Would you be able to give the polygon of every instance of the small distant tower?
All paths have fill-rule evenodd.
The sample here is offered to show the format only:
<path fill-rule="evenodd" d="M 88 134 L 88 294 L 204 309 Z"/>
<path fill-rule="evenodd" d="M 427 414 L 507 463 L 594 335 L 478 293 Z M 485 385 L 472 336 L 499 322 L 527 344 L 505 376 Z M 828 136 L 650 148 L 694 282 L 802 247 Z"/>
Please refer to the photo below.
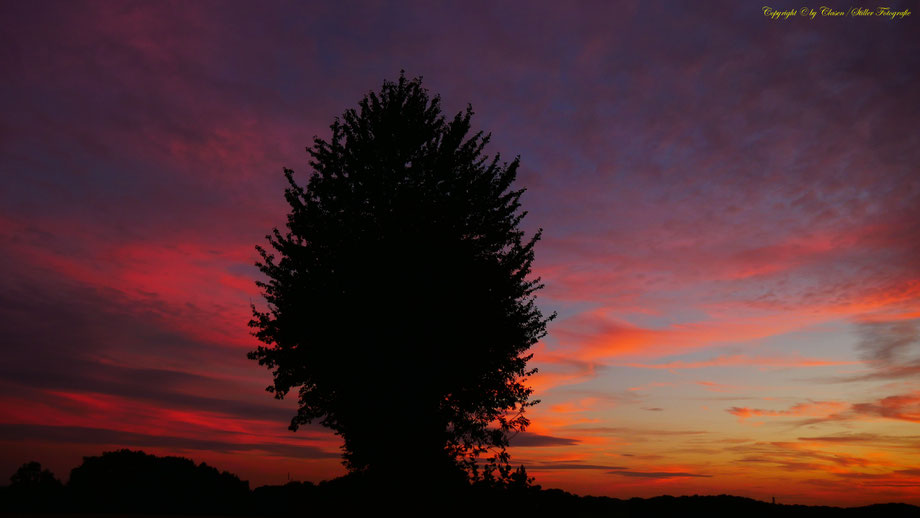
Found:
<path fill-rule="evenodd" d="M 772 499 L 772 503 L 774 506 L 776 502 L 775 501 L 775 496 L 773 496 Z"/>

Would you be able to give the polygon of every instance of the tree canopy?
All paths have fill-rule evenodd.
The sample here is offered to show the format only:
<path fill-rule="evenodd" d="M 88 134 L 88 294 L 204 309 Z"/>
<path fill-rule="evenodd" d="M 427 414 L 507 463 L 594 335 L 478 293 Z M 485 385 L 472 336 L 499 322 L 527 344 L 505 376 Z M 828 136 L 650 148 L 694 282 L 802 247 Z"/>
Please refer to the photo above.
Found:
<path fill-rule="evenodd" d="M 264 312 L 253 306 L 252 332 L 264 344 L 248 356 L 272 370 L 274 381 L 267 389 L 280 399 L 295 389 L 300 406 L 290 428 L 317 421 L 343 437 L 345 466 L 356 472 L 456 475 L 481 479 L 511 475 L 507 451 L 509 435 L 525 429 L 529 422 L 523 410 L 536 403 L 526 381 L 537 369 L 528 369 L 529 350 L 545 333 L 546 325 L 555 315 L 544 317 L 535 303 L 535 292 L 543 286 L 530 270 L 542 228 L 528 238 L 520 227 L 526 212 L 521 210 L 522 188 L 513 188 L 520 158 L 507 163 L 483 153 L 491 135 L 471 131 L 472 107 L 448 120 L 442 114 L 439 95 L 430 96 L 419 78 L 408 80 L 401 74 L 397 82 L 386 81 L 332 123 L 329 141 L 316 137 L 308 151 L 313 171 L 303 186 L 287 168 L 285 197 L 290 208 L 284 233 L 276 228 L 267 237 L 270 247 L 257 246 L 262 260 L 256 264 L 268 279 L 258 282 L 268 307 Z"/>
<path fill-rule="evenodd" d="M 245 505 L 249 496 L 249 483 L 226 471 L 221 472 L 203 462 L 197 465 L 188 458 L 171 456 L 161 457 L 140 451 L 122 450 L 104 452 L 101 456 L 84 457 L 82 463 L 71 471 L 68 486 L 73 493 L 76 509 L 89 512 L 126 513 L 132 512 L 155 513 L 236 513 Z"/>
<path fill-rule="evenodd" d="M 51 471 L 47 469 L 42 469 L 40 462 L 32 461 L 22 465 L 10 478 L 11 487 L 18 489 L 31 489 L 53 487 L 58 487 L 62 485 L 60 481 L 55 477 Z"/>

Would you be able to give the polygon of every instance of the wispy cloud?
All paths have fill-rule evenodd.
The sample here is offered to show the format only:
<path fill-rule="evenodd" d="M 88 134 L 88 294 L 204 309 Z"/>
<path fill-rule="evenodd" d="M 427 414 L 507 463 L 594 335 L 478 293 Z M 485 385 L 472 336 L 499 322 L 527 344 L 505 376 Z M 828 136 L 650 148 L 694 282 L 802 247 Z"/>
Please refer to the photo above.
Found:
<path fill-rule="evenodd" d="M 657 479 L 668 479 L 688 477 L 699 477 L 708 478 L 713 476 L 711 475 L 700 474 L 681 472 L 648 472 L 624 470 L 611 470 L 606 473 L 610 474 L 629 477 L 633 477 Z"/>
<path fill-rule="evenodd" d="M 569 446 L 577 445 L 579 441 L 575 439 L 542 435 L 525 431 L 519 433 L 512 437 L 510 441 L 512 446 L 517 447 L 546 447 Z"/>
<path fill-rule="evenodd" d="M 718 356 L 709 360 L 697 361 L 675 361 L 655 364 L 639 363 L 624 363 L 615 365 L 637 368 L 671 370 L 696 369 L 714 367 L 745 366 L 755 368 L 767 368 L 771 367 L 782 368 L 800 368 L 857 364 L 860 362 L 850 361 L 840 361 L 836 360 L 790 356 L 781 357 L 749 356 L 741 354 L 729 355 Z"/>
<path fill-rule="evenodd" d="M 854 381 L 887 380 L 903 378 L 916 378 L 920 373 L 920 319 L 876 320 L 857 321 L 856 325 L 859 338 L 857 349 L 869 368 L 869 373 L 834 378 L 838 381 Z"/>
<path fill-rule="evenodd" d="M 840 401 L 824 401 L 799 403 L 787 409 L 778 410 L 743 407 L 731 407 L 725 411 L 738 417 L 740 422 L 753 417 L 781 418 L 809 416 L 809 418 L 792 422 L 797 426 L 846 421 L 876 419 L 880 418 L 914 422 L 920 422 L 920 390 L 911 393 L 894 395 L 881 398 L 871 402 L 857 403 L 848 403 Z"/>
<path fill-rule="evenodd" d="M 131 448 L 164 447 L 183 450 L 195 450 L 213 452 L 260 452 L 272 456 L 314 459 L 339 459 L 342 453 L 334 449 L 329 450 L 308 444 L 269 442 L 254 443 L 165 435 L 156 435 L 99 428 L 71 426 L 49 426 L 45 425 L 0 423 L 0 440 L 5 441 L 39 440 L 57 444 L 71 444 Z"/>
<path fill-rule="evenodd" d="M 738 417 L 740 421 L 753 417 L 786 417 L 817 416 L 826 417 L 835 415 L 851 406 L 845 402 L 835 401 L 818 401 L 812 402 L 799 403 L 787 409 L 779 410 L 760 409 L 744 407 L 732 407 L 726 410 L 729 413 Z"/>

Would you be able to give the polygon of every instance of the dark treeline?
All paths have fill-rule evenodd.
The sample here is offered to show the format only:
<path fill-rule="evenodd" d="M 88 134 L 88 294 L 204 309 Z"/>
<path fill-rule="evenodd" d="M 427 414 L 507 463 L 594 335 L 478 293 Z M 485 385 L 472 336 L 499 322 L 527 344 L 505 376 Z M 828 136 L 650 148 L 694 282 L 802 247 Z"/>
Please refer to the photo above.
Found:
<path fill-rule="evenodd" d="M 519 471 L 519 482 L 494 488 L 480 485 L 451 488 L 434 494 L 409 480 L 387 485 L 386 492 L 356 473 L 316 484 L 309 482 L 290 482 L 284 485 L 263 486 L 250 490 L 248 482 L 231 473 L 178 457 L 159 457 L 139 451 L 121 450 L 85 458 L 81 465 L 73 469 L 66 485 L 35 461 L 25 464 L 11 477 L 9 486 L 0 488 L 0 511 L 7 513 L 94 513 L 259 516 L 352 516 L 394 511 L 407 515 L 444 516 L 609 516 L 613 517 L 632 516 L 820 516 L 920 516 L 920 507 L 903 504 L 885 504 L 854 508 L 820 507 L 774 504 L 733 496 L 689 496 L 623 500 L 604 497 L 582 497 L 556 489 L 544 489 L 528 483 L 525 471 Z"/>

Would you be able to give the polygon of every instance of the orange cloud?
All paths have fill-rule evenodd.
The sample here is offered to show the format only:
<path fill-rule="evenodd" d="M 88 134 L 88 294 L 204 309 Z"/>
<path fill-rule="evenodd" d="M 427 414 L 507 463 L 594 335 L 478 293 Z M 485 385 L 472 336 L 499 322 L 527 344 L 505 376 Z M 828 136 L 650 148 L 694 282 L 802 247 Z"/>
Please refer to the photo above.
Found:
<path fill-rule="evenodd" d="M 722 344 L 747 342 L 797 330 L 805 326 L 825 321 L 827 317 L 805 313 L 773 313 L 748 316 L 723 309 L 724 314 L 710 320 L 674 324 L 660 328 L 652 329 L 636 326 L 617 318 L 608 308 L 598 308 L 567 319 L 551 327 L 550 334 L 559 341 L 566 354 L 581 361 L 592 361 L 626 355 L 655 357 L 697 350 Z M 822 362 L 831 360 L 800 358 L 802 362 Z M 734 360 L 740 362 L 742 358 Z"/>
<path fill-rule="evenodd" d="M 587 381 L 596 377 L 599 369 L 596 363 L 589 361 L 583 361 L 564 355 L 552 353 L 548 351 L 545 343 L 541 342 L 532 349 L 534 356 L 530 363 L 538 368 L 538 372 L 527 381 L 528 385 L 533 388 L 536 394 L 542 394 L 555 387 L 580 383 Z"/>
<path fill-rule="evenodd" d="M 658 335 L 658 331 L 642 328 L 610 317 L 605 309 L 601 308 L 572 317 L 551 330 L 553 336 L 566 345 L 566 349 L 572 351 L 577 358 L 584 360 L 639 352 L 654 342 Z"/>
<path fill-rule="evenodd" d="M 890 396 L 881 399 L 873 403 L 865 403 L 853 405 L 852 410 L 858 414 L 875 416 L 920 423 L 920 391 L 916 391 L 909 394 Z"/>
<path fill-rule="evenodd" d="M 848 408 L 850 405 L 846 403 L 837 401 L 821 401 L 817 402 L 799 403 L 785 410 L 776 410 L 754 409 L 746 407 L 733 407 L 725 411 L 738 417 L 740 421 L 752 417 L 783 417 L 806 416 L 827 417 Z"/>

